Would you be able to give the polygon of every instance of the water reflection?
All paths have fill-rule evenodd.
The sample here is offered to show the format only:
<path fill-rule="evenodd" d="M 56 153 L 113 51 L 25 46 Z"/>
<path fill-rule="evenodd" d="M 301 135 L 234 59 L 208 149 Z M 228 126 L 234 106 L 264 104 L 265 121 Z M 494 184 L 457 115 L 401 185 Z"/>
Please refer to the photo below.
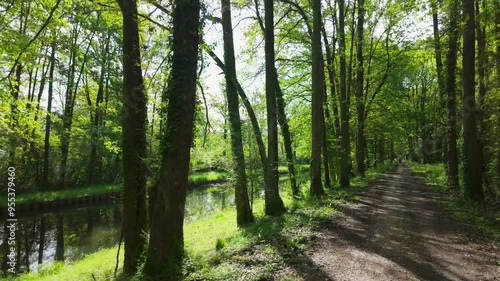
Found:
<path fill-rule="evenodd" d="M 43 265 L 59 261 L 76 261 L 98 250 L 115 246 L 119 241 L 122 216 L 122 204 L 111 204 L 105 206 L 82 208 L 66 211 L 22 218 L 18 218 L 18 228 L 16 232 L 17 272 L 37 271 Z M 195 190 L 188 192 L 186 203 L 186 223 L 211 214 L 217 211 L 234 205 L 234 192 L 228 184 L 223 184 Z M 0 257 L 2 273 L 7 272 L 7 256 L 11 247 L 5 241 L 9 233 L 5 221 L 0 221 L 0 245 L 1 257 Z"/>

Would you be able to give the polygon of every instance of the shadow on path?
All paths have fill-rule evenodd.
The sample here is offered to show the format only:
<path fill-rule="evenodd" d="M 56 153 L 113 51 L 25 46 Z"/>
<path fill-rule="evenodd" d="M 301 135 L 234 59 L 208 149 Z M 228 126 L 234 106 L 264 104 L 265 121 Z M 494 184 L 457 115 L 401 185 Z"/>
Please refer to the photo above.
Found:
<path fill-rule="evenodd" d="M 345 219 L 324 224 L 320 227 L 318 239 L 308 253 L 314 263 L 321 266 L 331 280 L 434 280 L 438 281 L 463 280 L 500 280 L 500 268 L 496 264 L 496 256 L 500 254 L 498 251 L 484 251 L 488 247 L 481 242 L 472 242 L 459 224 L 450 218 L 439 201 L 439 196 L 418 178 L 412 176 L 406 166 L 402 165 L 394 172 L 390 173 L 363 192 L 359 201 L 347 207 Z M 324 279 L 305 279 L 309 280 L 326 280 Z"/>

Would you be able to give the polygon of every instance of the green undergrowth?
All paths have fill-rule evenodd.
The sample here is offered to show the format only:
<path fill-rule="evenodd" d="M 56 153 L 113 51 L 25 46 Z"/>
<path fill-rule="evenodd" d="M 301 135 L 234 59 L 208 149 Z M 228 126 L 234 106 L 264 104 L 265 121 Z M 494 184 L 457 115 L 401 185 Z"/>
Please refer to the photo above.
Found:
<path fill-rule="evenodd" d="M 413 174 L 423 177 L 427 183 L 435 187 L 437 191 L 444 195 L 446 206 L 456 220 L 468 225 L 481 232 L 484 233 L 500 242 L 500 211 L 499 206 L 493 206 L 487 201 L 480 204 L 474 203 L 466 199 L 463 194 L 463 189 L 457 190 L 446 190 L 446 176 L 445 169 L 443 164 L 427 164 L 407 163 Z M 459 168 L 459 179 L 462 179 L 463 170 Z"/>
<path fill-rule="evenodd" d="M 351 188 L 344 190 L 337 187 L 326 190 L 326 195 L 320 199 L 308 196 L 308 172 L 299 175 L 304 183 L 300 186 L 302 196 L 298 199 L 291 196 L 289 184 L 282 184 L 281 195 L 287 209 L 282 215 L 274 217 L 264 216 L 264 199 L 255 200 L 253 211 L 256 222 L 241 228 L 236 227 L 236 214 L 234 208 L 226 209 L 212 215 L 186 224 L 184 228 L 186 256 L 183 270 L 186 281 L 203 280 L 302 280 L 305 273 L 301 271 L 308 262 L 308 258 L 305 252 L 308 246 L 316 238 L 315 227 L 320 223 L 330 221 L 341 214 L 340 207 L 350 201 L 359 199 L 356 193 L 371 181 L 379 177 L 393 166 L 388 163 L 375 170 L 369 170 L 365 179 L 353 179 Z M 40 272 L 21 276 L 18 280 L 114 280 L 113 274 L 117 247 L 95 253 L 80 261 L 67 265 L 60 264 L 48 266 Z M 143 280 L 140 275 L 132 279 Z M 121 280 L 124 277 L 119 277 L 115 280 Z"/>
<path fill-rule="evenodd" d="M 73 198 L 89 196 L 94 196 L 107 193 L 122 191 L 124 186 L 121 184 L 108 184 L 106 185 L 96 185 L 81 187 L 70 188 L 61 190 L 33 192 L 16 194 L 16 204 L 22 204 L 34 202 L 43 202 L 52 201 L 60 199 Z M 197 173 L 190 175 L 188 182 L 191 185 L 200 185 L 206 183 L 228 179 L 230 173 L 218 171 L 211 171 L 207 172 Z M 4 196 L 0 196 L 0 206 L 3 207 L 7 206 L 7 198 Z"/>

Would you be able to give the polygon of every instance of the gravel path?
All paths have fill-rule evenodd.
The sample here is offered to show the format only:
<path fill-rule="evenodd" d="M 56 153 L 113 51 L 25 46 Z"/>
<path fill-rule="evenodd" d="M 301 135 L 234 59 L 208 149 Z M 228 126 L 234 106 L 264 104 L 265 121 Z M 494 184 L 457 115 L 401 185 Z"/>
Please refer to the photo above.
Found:
<path fill-rule="evenodd" d="M 438 281 L 457 280 L 500 280 L 500 266 L 496 264 L 500 258 L 500 251 L 497 246 L 453 220 L 440 202 L 439 195 L 430 187 L 426 186 L 422 179 L 411 175 L 407 166 L 401 165 L 396 170 L 377 182 L 361 194 L 361 200 L 348 206 L 345 218 L 326 224 L 320 228 L 316 241 L 308 251 L 308 256 L 311 262 L 318 266 L 317 272 L 304 279 L 313 281 L 326 280 L 353 280 L 357 281 L 368 280 L 434 280 Z"/>

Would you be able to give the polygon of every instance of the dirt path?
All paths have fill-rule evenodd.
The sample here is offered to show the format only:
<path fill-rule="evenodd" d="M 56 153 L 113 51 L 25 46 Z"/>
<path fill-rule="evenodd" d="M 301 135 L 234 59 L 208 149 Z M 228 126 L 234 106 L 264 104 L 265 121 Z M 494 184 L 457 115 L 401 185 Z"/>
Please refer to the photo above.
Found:
<path fill-rule="evenodd" d="M 438 281 L 455 280 L 500 280 L 500 267 L 496 264 L 500 256 L 500 250 L 490 242 L 483 239 L 452 219 L 449 214 L 439 202 L 439 196 L 419 178 L 411 175 L 407 167 L 402 165 L 362 193 L 361 200 L 349 206 L 344 219 L 327 224 L 319 230 L 318 238 L 308 252 L 311 262 L 317 265 L 319 273 L 305 279 L 310 280 L 385 280 L 434 280 Z"/>

